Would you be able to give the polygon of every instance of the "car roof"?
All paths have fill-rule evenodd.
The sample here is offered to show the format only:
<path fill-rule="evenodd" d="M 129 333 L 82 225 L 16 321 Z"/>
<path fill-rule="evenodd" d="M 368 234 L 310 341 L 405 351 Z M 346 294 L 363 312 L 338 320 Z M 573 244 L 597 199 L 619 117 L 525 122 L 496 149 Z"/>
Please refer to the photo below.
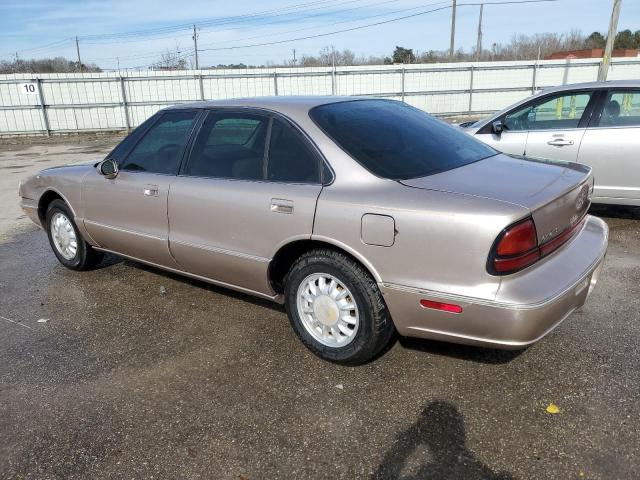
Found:
<path fill-rule="evenodd" d="M 548 93 L 550 92 L 583 89 L 598 88 L 609 88 L 632 87 L 640 87 L 640 80 L 611 80 L 613 81 L 595 82 L 588 82 L 569 84 L 545 88 L 541 89 L 543 93 Z"/>
<path fill-rule="evenodd" d="M 373 97 L 351 96 L 266 96 L 262 97 L 255 97 L 232 99 L 209 101 L 187 102 L 167 107 L 165 110 L 169 110 L 191 108 L 205 109 L 219 107 L 260 108 L 290 114 L 305 114 L 311 109 L 317 106 L 334 103 L 371 99 Z"/>

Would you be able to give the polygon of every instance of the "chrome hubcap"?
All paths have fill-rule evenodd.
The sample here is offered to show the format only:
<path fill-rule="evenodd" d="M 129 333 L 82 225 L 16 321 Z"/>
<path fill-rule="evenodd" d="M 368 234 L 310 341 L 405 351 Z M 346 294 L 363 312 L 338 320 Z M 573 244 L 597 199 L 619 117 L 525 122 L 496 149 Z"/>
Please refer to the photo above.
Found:
<path fill-rule="evenodd" d="M 307 276 L 300 285 L 297 292 L 297 304 L 298 314 L 305 328 L 312 336 L 316 340 L 329 347 L 342 347 L 350 343 L 355 338 L 359 325 L 359 318 L 358 309 L 354 297 L 346 286 L 338 279 L 330 274 L 318 273 Z"/>
<path fill-rule="evenodd" d="M 73 259 L 76 255 L 78 246 L 76 233 L 71 221 L 62 213 L 56 212 L 51 219 L 50 230 L 54 245 L 59 254 L 63 256 L 67 260 Z"/>

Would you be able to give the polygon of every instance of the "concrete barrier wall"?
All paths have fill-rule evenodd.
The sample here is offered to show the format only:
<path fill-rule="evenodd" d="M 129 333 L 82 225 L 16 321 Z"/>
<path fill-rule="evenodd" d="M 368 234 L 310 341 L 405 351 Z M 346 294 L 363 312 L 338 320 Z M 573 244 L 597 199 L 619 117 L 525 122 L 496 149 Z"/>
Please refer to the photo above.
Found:
<path fill-rule="evenodd" d="M 503 108 L 545 87 L 596 80 L 599 61 L 581 60 L 526 61 L 343 67 L 301 68 L 262 68 L 227 70 L 117 72 L 82 74 L 26 74 L 0 75 L 0 134 L 6 135 L 90 131 L 124 130 L 133 128 L 158 110 L 168 105 L 190 101 L 273 95 L 368 95 L 399 99 L 435 115 L 444 116 L 484 115 Z M 614 59 L 608 79 L 640 79 L 640 59 Z"/>

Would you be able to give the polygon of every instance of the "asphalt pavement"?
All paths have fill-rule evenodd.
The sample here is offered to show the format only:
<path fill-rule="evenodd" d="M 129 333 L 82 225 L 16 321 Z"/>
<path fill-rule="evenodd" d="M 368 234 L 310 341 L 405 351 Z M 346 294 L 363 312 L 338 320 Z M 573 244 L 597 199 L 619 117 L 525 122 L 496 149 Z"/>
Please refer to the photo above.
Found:
<path fill-rule="evenodd" d="M 83 273 L 66 270 L 54 259 L 43 231 L 25 226 L 0 246 L 0 478 L 69 479 L 127 478 L 186 479 L 356 478 L 449 479 L 627 479 L 640 477 L 640 208 L 594 208 L 593 213 L 603 216 L 611 227 L 610 248 L 600 280 L 587 304 L 542 341 L 521 352 L 509 352 L 398 338 L 386 353 L 369 364 L 349 369 L 317 359 L 297 340 L 280 306 L 110 256 L 98 270 Z"/>

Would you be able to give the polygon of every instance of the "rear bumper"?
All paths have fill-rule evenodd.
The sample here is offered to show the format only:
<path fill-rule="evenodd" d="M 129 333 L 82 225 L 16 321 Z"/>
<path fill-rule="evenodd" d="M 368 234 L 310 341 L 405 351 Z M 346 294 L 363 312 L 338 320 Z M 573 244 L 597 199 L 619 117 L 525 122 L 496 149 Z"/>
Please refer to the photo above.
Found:
<path fill-rule="evenodd" d="M 381 283 L 380 287 L 397 329 L 401 335 L 507 349 L 519 349 L 536 342 L 556 327 L 576 309 L 583 305 L 596 284 L 603 264 L 608 242 L 608 227 L 602 220 L 590 216 L 579 234 L 556 252 L 529 268 L 515 274 L 503 277 L 495 299 L 490 300 L 445 294 L 417 289 L 411 287 Z M 462 306 L 462 312 L 458 314 L 423 308 L 420 304 L 421 298 Z"/>

